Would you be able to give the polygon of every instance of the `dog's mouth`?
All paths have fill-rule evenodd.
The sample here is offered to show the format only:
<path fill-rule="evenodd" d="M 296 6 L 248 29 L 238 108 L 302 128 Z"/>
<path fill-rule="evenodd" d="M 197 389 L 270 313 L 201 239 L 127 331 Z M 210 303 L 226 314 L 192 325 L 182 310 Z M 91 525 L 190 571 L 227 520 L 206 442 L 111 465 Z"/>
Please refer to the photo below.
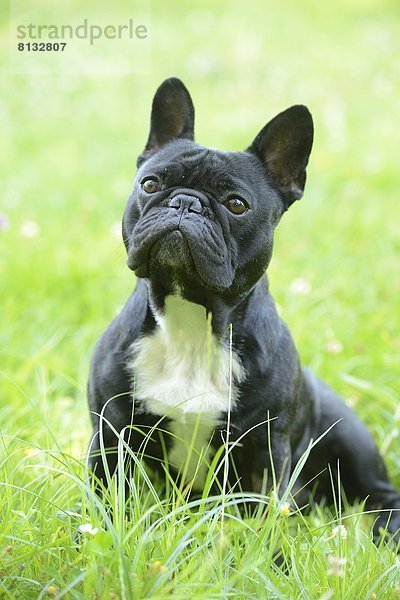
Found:
<path fill-rule="evenodd" d="M 190 262 L 194 262 L 191 258 L 189 246 L 182 231 L 171 223 L 170 227 L 154 228 L 150 228 L 145 238 L 138 245 L 134 240 L 128 254 L 128 267 L 133 270 L 138 277 L 148 277 L 156 266 L 158 269 L 167 268 L 177 268 L 188 267 Z"/>
<path fill-rule="evenodd" d="M 192 272 L 194 269 L 194 262 L 191 254 L 189 245 L 184 235 L 181 230 L 178 228 L 158 238 L 150 247 L 148 255 L 148 261 L 150 264 L 150 271 L 153 263 L 160 268 L 179 270 L 183 270 Z"/>

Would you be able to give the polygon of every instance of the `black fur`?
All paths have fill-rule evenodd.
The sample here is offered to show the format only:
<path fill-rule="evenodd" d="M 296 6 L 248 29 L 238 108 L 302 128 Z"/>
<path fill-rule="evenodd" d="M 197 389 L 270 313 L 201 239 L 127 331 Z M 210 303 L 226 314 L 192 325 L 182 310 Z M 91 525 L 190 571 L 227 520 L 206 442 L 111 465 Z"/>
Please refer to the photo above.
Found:
<path fill-rule="evenodd" d="M 188 91 L 178 79 L 169 79 L 161 85 L 154 98 L 149 139 L 138 161 L 139 169 L 123 218 L 123 236 L 128 256 L 128 265 L 139 278 L 136 288 L 121 312 L 110 325 L 97 344 L 92 361 L 89 385 L 89 396 L 94 432 L 90 466 L 99 478 L 104 478 L 104 466 L 96 451 L 98 445 L 99 413 L 111 397 L 103 416 L 119 431 L 132 422 L 145 433 L 158 422 L 159 416 L 141 411 L 132 415 L 132 372 L 128 366 L 134 341 L 155 331 L 157 327 L 155 313 L 164 311 L 165 297 L 178 291 L 188 300 L 204 306 L 212 318 L 212 331 L 221 344 L 227 344 L 229 327 L 232 323 L 233 348 L 243 365 L 247 377 L 238 386 L 238 400 L 231 414 L 231 442 L 250 430 L 233 453 L 233 461 L 243 490 L 260 491 L 265 471 L 271 473 L 270 447 L 281 494 L 286 487 L 293 467 L 312 439 L 316 439 L 336 423 L 312 451 L 298 482 L 300 488 L 319 474 L 316 496 L 332 496 L 332 483 L 327 465 L 335 473 L 339 462 L 341 479 L 348 499 L 366 499 L 366 508 L 400 509 L 400 496 L 389 481 L 384 464 L 369 432 L 356 416 L 330 388 L 301 366 L 289 331 L 277 314 L 265 273 L 272 255 L 274 229 L 287 208 L 303 194 L 307 164 L 313 137 L 312 117 L 306 107 L 300 106 L 290 108 L 265 125 L 246 152 L 224 152 L 200 146 L 193 142 L 194 110 Z M 146 452 L 150 465 L 159 470 L 163 455 L 158 432 L 147 443 Z M 241 198 L 249 209 L 242 215 L 231 214 L 225 203 L 232 197 Z M 215 448 L 219 448 L 228 417 L 224 414 L 211 442 Z M 387 530 L 399 540 L 400 513 L 394 510 Z M 104 425 L 104 437 L 107 448 L 115 448 L 117 441 L 111 429 Z M 149 177 L 159 182 L 159 189 L 149 194 L 143 188 L 143 181 Z M 374 532 L 386 524 L 389 512 L 380 512 Z M 134 434 L 130 442 L 134 451 L 138 451 L 143 439 Z M 108 465 L 111 472 L 116 468 L 116 454 L 108 453 Z M 269 440 L 264 422 L 268 415 L 271 419 Z M 169 419 L 165 418 L 161 428 L 168 430 Z M 168 449 L 172 441 L 166 435 L 164 442 Z M 235 484 L 234 472 L 231 468 L 230 483 Z"/>

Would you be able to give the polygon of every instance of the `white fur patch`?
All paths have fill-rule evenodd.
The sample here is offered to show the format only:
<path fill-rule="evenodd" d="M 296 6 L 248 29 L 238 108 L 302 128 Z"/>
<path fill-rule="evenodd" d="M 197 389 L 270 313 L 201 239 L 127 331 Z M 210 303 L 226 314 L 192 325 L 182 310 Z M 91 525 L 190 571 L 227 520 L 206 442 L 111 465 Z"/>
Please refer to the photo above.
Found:
<path fill-rule="evenodd" d="M 132 345 L 133 358 L 130 365 L 133 371 L 135 383 L 135 410 L 144 410 L 160 416 L 164 415 L 172 419 L 172 433 L 183 439 L 183 443 L 174 443 L 169 457 L 171 465 L 182 467 L 191 445 L 195 450 L 190 458 L 187 478 L 192 478 L 199 459 L 197 452 L 204 456 L 212 434 L 220 419 L 222 414 L 228 412 L 230 401 L 232 409 L 237 401 L 236 384 L 243 380 L 245 376 L 244 369 L 233 351 L 231 362 L 229 348 L 224 345 L 212 334 L 210 321 L 207 320 L 205 308 L 176 296 L 166 296 L 164 314 L 156 314 L 158 327 L 150 334 L 141 338 Z M 201 468 L 202 476 L 197 476 L 196 480 L 203 480 L 206 473 L 204 461 Z M 196 439 L 193 439 L 193 431 L 197 431 Z M 230 381 L 232 369 L 232 386 L 230 391 Z"/>
<path fill-rule="evenodd" d="M 230 363 L 229 348 L 221 344 L 211 332 L 211 325 L 206 316 L 205 308 L 176 296 L 167 296 L 165 304 L 165 314 L 157 316 L 158 327 L 149 335 L 141 338 L 133 344 L 132 349 L 134 355 L 131 364 L 135 377 L 135 395 L 146 410 L 154 414 L 173 416 L 172 412 L 181 416 L 187 413 L 204 413 L 213 418 L 218 418 L 222 412 L 227 412 L 229 401 Z M 244 370 L 238 358 L 233 352 L 232 361 L 232 375 L 231 406 L 234 407 L 236 399 L 235 383 L 242 381 L 244 377 Z"/>

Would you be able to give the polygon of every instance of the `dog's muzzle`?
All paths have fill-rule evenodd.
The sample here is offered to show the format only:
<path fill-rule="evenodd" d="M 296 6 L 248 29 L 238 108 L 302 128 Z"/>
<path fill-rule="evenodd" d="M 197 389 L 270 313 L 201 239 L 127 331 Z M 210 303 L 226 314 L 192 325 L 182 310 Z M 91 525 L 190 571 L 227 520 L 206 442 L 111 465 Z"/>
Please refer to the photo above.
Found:
<path fill-rule="evenodd" d="M 179 188 L 174 190 L 158 204 L 153 204 L 137 221 L 132 234 L 132 244 L 128 253 L 128 265 L 138 277 L 163 276 L 171 276 L 170 270 L 174 270 L 173 276 L 183 279 L 194 277 L 209 289 L 225 289 L 231 286 L 234 278 L 234 261 L 228 250 L 221 224 L 213 210 L 212 201 L 203 192 L 188 188 Z"/>

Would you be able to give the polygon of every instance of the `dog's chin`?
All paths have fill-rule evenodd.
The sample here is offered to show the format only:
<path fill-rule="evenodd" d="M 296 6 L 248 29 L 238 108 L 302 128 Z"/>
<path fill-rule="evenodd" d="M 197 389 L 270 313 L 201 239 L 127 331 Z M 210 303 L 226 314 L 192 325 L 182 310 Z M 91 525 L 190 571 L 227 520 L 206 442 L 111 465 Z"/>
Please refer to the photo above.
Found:
<path fill-rule="evenodd" d="M 189 247 L 182 234 L 179 230 L 174 230 L 159 238 L 149 245 L 145 255 L 142 254 L 140 262 L 133 263 L 128 257 L 128 266 L 135 272 L 136 276 L 141 277 L 150 278 L 159 275 L 175 272 L 181 272 L 190 275 L 195 271 L 193 261 L 191 258 Z"/>
<path fill-rule="evenodd" d="M 191 257 L 188 245 L 182 234 L 179 230 L 175 230 L 160 238 L 151 246 L 149 254 L 150 262 L 153 262 L 162 267 L 175 269 L 192 270 L 194 266 Z"/>
<path fill-rule="evenodd" d="M 156 240 L 150 247 L 146 257 L 140 264 L 131 265 L 128 258 L 128 265 L 135 273 L 137 277 L 160 280 L 169 287 L 185 288 L 192 285 L 198 286 L 210 291 L 220 291 L 222 289 L 218 282 L 211 275 L 199 272 L 196 266 L 196 262 L 192 256 L 189 244 L 180 230 L 174 230 Z"/>

